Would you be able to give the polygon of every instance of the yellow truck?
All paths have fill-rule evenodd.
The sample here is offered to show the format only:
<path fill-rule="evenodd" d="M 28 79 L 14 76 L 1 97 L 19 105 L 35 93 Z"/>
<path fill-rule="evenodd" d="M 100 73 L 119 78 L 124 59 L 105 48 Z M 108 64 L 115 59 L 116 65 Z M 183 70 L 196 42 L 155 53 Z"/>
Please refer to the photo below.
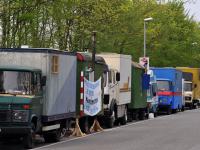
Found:
<path fill-rule="evenodd" d="M 191 108 L 197 108 L 200 103 L 200 68 L 181 67 L 177 67 L 177 69 L 181 70 L 184 73 L 188 73 L 192 74 L 192 79 L 191 81 L 193 82 L 188 81 L 188 80 L 187 76 L 185 79 L 184 88 L 185 89 L 183 94 L 185 98 L 186 107 L 187 106 L 189 106 Z M 191 92 L 189 92 L 190 90 L 191 88 Z"/>

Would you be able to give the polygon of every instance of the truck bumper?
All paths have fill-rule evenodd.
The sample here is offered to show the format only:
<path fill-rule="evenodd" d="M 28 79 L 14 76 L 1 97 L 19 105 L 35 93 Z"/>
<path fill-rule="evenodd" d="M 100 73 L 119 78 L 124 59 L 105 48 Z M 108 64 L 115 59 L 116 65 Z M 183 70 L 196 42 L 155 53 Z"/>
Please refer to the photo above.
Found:
<path fill-rule="evenodd" d="M 193 106 L 193 102 L 187 102 L 186 100 L 185 105 L 187 107 Z"/>
<path fill-rule="evenodd" d="M 9 137 L 14 135 L 19 136 L 25 135 L 25 134 L 29 133 L 31 128 L 27 126 L 17 127 L 1 127 L 0 125 L 0 137 Z"/>

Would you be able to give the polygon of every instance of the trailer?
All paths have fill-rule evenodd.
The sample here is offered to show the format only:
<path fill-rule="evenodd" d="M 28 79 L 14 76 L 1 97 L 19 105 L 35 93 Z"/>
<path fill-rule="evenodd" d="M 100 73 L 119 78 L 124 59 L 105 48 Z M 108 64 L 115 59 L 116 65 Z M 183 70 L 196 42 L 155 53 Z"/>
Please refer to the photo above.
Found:
<path fill-rule="evenodd" d="M 81 102 L 84 96 L 84 92 L 82 98 L 81 97 L 80 90 L 81 92 L 81 72 L 83 77 L 91 81 L 93 80 L 95 81 L 101 78 L 101 91 L 102 89 L 101 96 L 101 102 L 102 108 L 100 112 L 99 111 L 98 116 L 102 116 L 103 114 L 103 103 L 104 89 L 105 83 L 104 78 L 106 74 L 104 74 L 108 71 L 108 67 L 105 62 L 105 61 L 102 57 L 98 56 L 95 56 L 95 61 L 94 65 L 95 69 L 94 73 L 91 67 L 92 67 L 92 54 L 88 52 L 77 52 L 77 88 L 76 93 L 77 91 L 76 100 L 76 115 L 79 119 L 79 123 L 81 131 L 87 133 L 93 121 L 93 117 L 87 116 L 89 115 L 84 114 L 83 107 L 81 107 Z"/>
<path fill-rule="evenodd" d="M 128 106 L 128 117 L 130 121 L 134 119 L 135 120 L 139 119 L 140 120 L 144 120 L 147 113 L 148 113 L 147 106 L 147 90 L 142 88 L 143 76 L 145 73 L 145 68 L 143 67 L 139 64 L 135 62 L 132 62 L 132 72 L 131 77 L 132 75 L 131 82 L 131 101 Z"/>
<path fill-rule="evenodd" d="M 103 57 L 105 61 L 108 66 L 108 71 L 106 72 L 104 94 L 104 111 L 105 125 L 110 128 L 113 127 L 114 123 L 116 124 L 120 123 L 121 125 L 126 124 L 127 120 L 127 113 L 128 105 L 131 101 L 131 65 L 132 59 L 130 55 L 126 55 L 113 53 L 103 53 L 97 55 Z"/>
<path fill-rule="evenodd" d="M 167 68 L 151 68 L 156 76 L 157 80 L 158 90 L 159 101 L 158 105 L 159 111 L 163 111 L 163 110 L 167 112 L 167 114 L 171 114 L 172 110 L 174 112 L 176 112 L 182 108 L 182 72 L 174 68 L 170 68 L 165 67 Z"/>
<path fill-rule="evenodd" d="M 0 138 L 11 137 L 23 137 L 24 143 L 26 148 L 33 148 L 34 142 L 35 134 L 43 135 L 46 142 L 55 141 L 59 141 L 65 134 L 66 130 L 69 126 L 72 119 L 76 117 L 76 70 L 77 66 L 76 55 L 73 53 L 51 49 L 45 49 L 37 48 L 39 49 L 27 48 L 16 48 L 2 49 L 1 47 L 0 52 L 0 130 Z"/>

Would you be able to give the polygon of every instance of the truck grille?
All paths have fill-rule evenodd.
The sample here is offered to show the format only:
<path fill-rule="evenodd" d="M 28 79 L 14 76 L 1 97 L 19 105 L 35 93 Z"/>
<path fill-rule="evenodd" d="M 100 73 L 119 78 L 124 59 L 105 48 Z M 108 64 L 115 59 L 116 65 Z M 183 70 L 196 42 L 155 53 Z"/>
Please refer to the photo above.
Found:
<path fill-rule="evenodd" d="M 186 96 L 185 99 L 185 100 L 189 101 L 187 100 L 191 100 L 191 97 Z"/>
<path fill-rule="evenodd" d="M 9 110 L 0 110 L 0 122 L 7 122 L 11 121 L 11 111 Z"/>

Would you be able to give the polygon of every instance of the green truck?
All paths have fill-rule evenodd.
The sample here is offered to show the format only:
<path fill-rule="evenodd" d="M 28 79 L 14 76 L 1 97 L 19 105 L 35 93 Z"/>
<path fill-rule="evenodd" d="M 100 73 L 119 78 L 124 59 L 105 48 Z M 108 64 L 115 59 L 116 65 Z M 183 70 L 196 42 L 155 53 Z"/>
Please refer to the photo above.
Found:
<path fill-rule="evenodd" d="M 27 148 L 32 148 L 34 144 L 35 133 L 43 136 L 46 142 L 54 141 L 58 141 L 66 134 L 66 128 L 68 128 L 72 119 L 76 117 L 76 72 L 77 62 L 76 55 L 73 53 L 50 49 L 14 48 L 8 49 L 0 49 L 0 135 L 1 141 L 7 137 L 23 137 L 24 145 Z"/>
<path fill-rule="evenodd" d="M 80 101 L 81 103 L 81 93 L 80 95 L 81 87 L 81 72 L 82 72 L 84 77 L 87 79 L 92 81 L 93 80 L 95 81 L 101 78 L 101 87 L 102 91 L 101 95 L 103 100 L 103 94 L 105 83 L 105 73 L 107 72 L 108 68 L 103 58 L 99 56 L 95 56 L 95 62 L 94 64 L 95 70 L 93 75 L 92 68 L 92 54 L 88 52 L 77 52 L 77 81 L 76 86 L 77 88 L 76 93 L 77 91 L 76 100 L 76 116 L 80 117 L 79 118 L 79 124 L 81 131 L 86 133 L 89 131 L 89 127 L 92 125 L 94 117 L 89 117 L 89 116 L 85 114 L 80 106 L 81 106 Z M 103 115 L 103 107 L 102 108 L 99 114 L 97 115 Z M 103 106 L 103 101 L 101 101 L 102 103 L 101 105 Z"/>
<path fill-rule="evenodd" d="M 136 62 L 132 62 L 132 67 L 131 90 L 131 103 L 129 103 L 128 108 L 128 116 L 129 120 L 137 120 L 135 119 L 143 120 L 145 119 L 145 115 L 147 111 L 147 91 L 142 88 L 142 78 L 145 72 L 145 71 L 144 67 L 143 67 L 137 63 Z"/>

